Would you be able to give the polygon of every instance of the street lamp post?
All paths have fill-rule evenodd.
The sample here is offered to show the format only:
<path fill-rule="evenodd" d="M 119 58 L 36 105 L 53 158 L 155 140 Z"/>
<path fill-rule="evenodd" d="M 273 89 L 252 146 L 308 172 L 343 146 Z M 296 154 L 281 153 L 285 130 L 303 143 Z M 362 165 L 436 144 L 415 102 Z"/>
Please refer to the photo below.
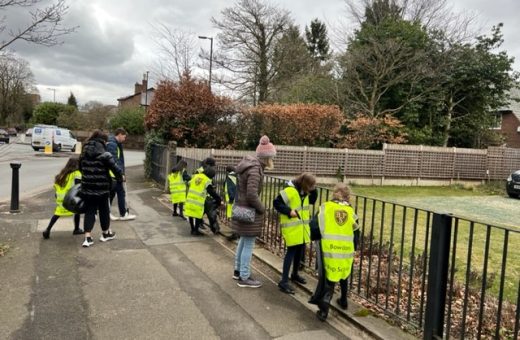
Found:
<path fill-rule="evenodd" d="M 53 102 L 55 103 L 56 102 L 55 98 L 55 94 L 56 90 L 55 88 L 46 88 L 49 90 L 53 91 Z"/>
<path fill-rule="evenodd" d="M 210 41 L 210 57 L 209 76 L 209 81 L 208 86 L 211 93 L 212 72 L 212 62 L 213 44 L 213 37 L 202 36 L 198 36 L 199 39 L 209 39 Z"/>

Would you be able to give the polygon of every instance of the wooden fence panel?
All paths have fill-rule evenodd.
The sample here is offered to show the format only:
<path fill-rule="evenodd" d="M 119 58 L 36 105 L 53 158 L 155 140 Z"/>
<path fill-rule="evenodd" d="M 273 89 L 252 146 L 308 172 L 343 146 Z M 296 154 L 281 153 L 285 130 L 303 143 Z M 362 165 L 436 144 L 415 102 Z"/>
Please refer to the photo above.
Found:
<path fill-rule="evenodd" d="M 340 170 L 344 176 L 397 178 L 464 180 L 505 179 L 512 171 L 520 169 L 520 149 L 514 149 L 502 147 L 492 147 L 482 150 L 477 149 L 449 148 L 408 145 L 385 145 L 383 150 L 360 150 L 323 148 L 296 146 L 277 146 L 277 155 L 275 159 L 275 169 L 269 173 L 289 175 L 295 175 L 304 171 L 311 172 L 319 176 L 337 176 Z M 219 165 L 236 165 L 246 155 L 254 155 L 255 151 L 176 148 L 179 156 L 201 160 L 210 156 L 214 157 Z"/>
<path fill-rule="evenodd" d="M 487 179 L 487 173 L 486 175 L 487 165 L 487 150 L 466 149 L 463 153 L 457 148 L 455 159 L 455 166 L 454 173 L 455 179 Z"/>
<path fill-rule="evenodd" d="M 508 172 L 504 164 L 504 160 L 506 148 L 502 147 L 489 147 L 487 151 L 487 165 L 486 167 L 489 171 L 489 179 L 504 179 L 508 176 L 507 172 Z"/>
<path fill-rule="evenodd" d="M 409 178 L 407 177 L 418 178 L 419 170 L 419 164 L 421 152 L 420 147 L 411 148 L 406 146 L 396 145 L 388 145 L 384 150 L 385 155 L 384 162 L 384 177 Z"/>
<path fill-rule="evenodd" d="M 454 149 L 449 148 L 422 147 L 419 164 L 419 178 L 440 179 L 453 178 L 454 170 L 454 162 L 455 156 Z"/>
<path fill-rule="evenodd" d="M 313 148 L 307 148 L 305 151 L 305 162 L 304 167 L 305 171 L 313 173 L 317 175 L 323 175 L 338 174 L 343 175 L 344 171 L 345 157 L 346 153 L 345 149 L 333 149 Z"/>
<path fill-rule="evenodd" d="M 504 161 L 505 165 L 504 167 L 506 171 L 506 172 L 502 178 L 503 179 L 507 178 L 513 171 L 520 170 L 520 149 L 514 149 L 508 148 L 505 150 L 504 157 Z"/>
<path fill-rule="evenodd" d="M 347 155 L 344 167 L 346 177 L 353 176 L 382 177 L 383 176 L 384 164 L 384 152 L 376 150 L 350 150 L 349 148 Z"/>

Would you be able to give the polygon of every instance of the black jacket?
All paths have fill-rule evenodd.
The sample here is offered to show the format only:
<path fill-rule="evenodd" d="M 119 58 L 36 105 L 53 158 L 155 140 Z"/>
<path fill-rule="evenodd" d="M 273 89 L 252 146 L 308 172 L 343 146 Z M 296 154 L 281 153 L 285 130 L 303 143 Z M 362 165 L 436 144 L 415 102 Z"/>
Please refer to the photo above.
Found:
<path fill-rule="evenodd" d="M 106 147 L 102 140 L 95 139 L 87 141 L 83 148 L 79 163 L 79 169 L 82 174 L 80 195 L 83 197 L 92 198 L 108 195 L 111 187 L 111 178 L 108 170 L 112 170 L 115 176 L 117 181 L 122 181 L 122 171 L 116 164 L 111 154 L 106 151 Z"/>
<path fill-rule="evenodd" d="M 114 159 L 116 164 L 121 170 L 124 175 L 125 172 L 125 164 L 123 147 L 122 143 L 119 143 L 115 137 L 116 136 L 110 135 L 106 147 L 107 151 L 111 153 Z M 119 150 L 119 158 L 118 155 L 118 148 Z"/>

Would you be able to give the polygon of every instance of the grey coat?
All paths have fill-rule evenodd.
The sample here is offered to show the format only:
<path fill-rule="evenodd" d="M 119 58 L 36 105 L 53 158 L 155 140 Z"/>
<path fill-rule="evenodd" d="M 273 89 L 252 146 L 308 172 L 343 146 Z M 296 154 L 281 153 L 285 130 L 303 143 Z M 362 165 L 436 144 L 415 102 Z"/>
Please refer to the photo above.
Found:
<path fill-rule="evenodd" d="M 246 224 L 235 221 L 232 221 L 232 227 L 239 236 L 253 237 L 251 236 L 260 236 L 262 230 L 265 208 L 260 199 L 260 194 L 262 189 L 264 172 L 263 167 L 258 158 L 253 156 L 245 156 L 236 167 L 237 181 L 237 197 L 235 197 L 235 204 L 242 206 L 254 208 L 256 212 L 255 218 L 255 222 L 251 224 Z"/>

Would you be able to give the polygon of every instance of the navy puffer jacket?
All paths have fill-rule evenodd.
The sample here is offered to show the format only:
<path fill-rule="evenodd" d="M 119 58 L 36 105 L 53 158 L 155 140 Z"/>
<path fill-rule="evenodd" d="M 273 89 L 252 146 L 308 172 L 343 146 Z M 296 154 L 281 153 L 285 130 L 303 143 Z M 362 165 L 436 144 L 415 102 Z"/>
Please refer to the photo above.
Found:
<path fill-rule="evenodd" d="M 87 141 L 83 148 L 79 163 L 79 169 L 82 173 L 80 196 L 87 198 L 94 198 L 109 194 L 111 186 L 111 178 L 108 170 L 112 170 L 116 178 L 116 181 L 122 181 L 122 171 L 116 164 L 111 154 L 106 151 L 105 143 L 100 139 L 92 139 Z"/>

